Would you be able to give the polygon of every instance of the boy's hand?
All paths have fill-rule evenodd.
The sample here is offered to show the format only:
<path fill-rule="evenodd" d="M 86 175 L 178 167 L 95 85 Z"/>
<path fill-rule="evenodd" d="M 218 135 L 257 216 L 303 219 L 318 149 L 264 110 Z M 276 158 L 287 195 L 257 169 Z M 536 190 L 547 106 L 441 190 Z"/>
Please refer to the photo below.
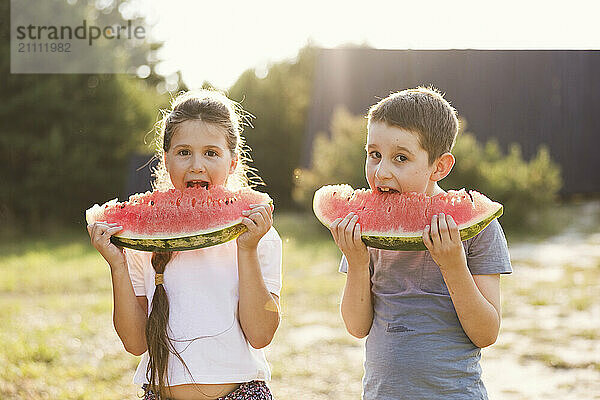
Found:
<path fill-rule="evenodd" d="M 243 218 L 242 223 L 249 229 L 237 238 L 237 244 L 239 248 L 248 249 L 256 249 L 260 240 L 270 229 L 273 223 L 273 219 L 272 215 L 273 209 L 273 205 L 251 204 L 249 210 L 242 211 Z"/>
<path fill-rule="evenodd" d="M 462 265 L 466 266 L 466 258 L 459 231 L 457 225 L 451 216 L 446 216 L 442 213 L 432 217 L 431 225 L 427 225 L 422 233 L 423 240 L 433 259 L 443 272 L 456 268 Z"/>
<path fill-rule="evenodd" d="M 361 239 L 361 229 L 358 223 L 358 216 L 353 213 L 349 213 L 345 218 L 339 218 L 335 220 L 329 228 L 336 244 L 343 253 L 349 265 L 369 265 L 370 257 L 366 246 Z"/>

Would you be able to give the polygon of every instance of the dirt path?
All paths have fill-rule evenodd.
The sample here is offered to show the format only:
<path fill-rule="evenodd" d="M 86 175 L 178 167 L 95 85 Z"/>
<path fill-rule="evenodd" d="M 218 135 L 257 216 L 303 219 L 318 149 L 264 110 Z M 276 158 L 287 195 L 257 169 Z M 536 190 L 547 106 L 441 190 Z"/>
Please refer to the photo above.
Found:
<path fill-rule="evenodd" d="M 512 244 L 510 248 L 514 274 L 503 278 L 504 311 L 501 334 L 497 343 L 483 352 L 482 365 L 486 385 L 491 399 L 509 400 L 526 399 L 600 399 L 600 300 L 600 229 L 589 229 L 589 224 L 597 221 L 600 214 L 600 202 L 593 202 L 582 206 L 582 220 L 573 222 L 572 227 L 559 235 L 539 243 Z"/>

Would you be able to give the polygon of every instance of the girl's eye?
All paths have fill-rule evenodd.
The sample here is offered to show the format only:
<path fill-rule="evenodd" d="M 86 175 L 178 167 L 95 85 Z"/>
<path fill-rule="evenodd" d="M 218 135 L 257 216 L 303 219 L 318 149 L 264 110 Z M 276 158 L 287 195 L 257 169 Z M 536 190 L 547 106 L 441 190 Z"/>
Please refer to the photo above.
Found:
<path fill-rule="evenodd" d="M 190 155 L 190 151 L 186 149 L 185 149 L 178 151 L 178 153 L 176 154 L 184 156 Z"/>
<path fill-rule="evenodd" d="M 210 157 L 213 157 L 218 156 L 217 152 L 216 152 L 213 150 L 207 150 L 205 154 Z"/>
<path fill-rule="evenodd" d="M 398 155 L 397 157 L 396 155 L 396 160 L 400 162 L 404 162 L 408 160 L 408 158 L 406 156 L 402 155 Z"/>

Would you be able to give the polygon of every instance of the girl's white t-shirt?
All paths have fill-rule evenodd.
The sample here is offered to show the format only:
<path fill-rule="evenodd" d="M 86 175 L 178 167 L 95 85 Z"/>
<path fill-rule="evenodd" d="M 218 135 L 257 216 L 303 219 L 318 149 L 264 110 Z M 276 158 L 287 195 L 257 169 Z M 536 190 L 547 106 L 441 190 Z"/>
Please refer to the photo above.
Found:
<path fill-rule="evenodd" d="M 192 383 L 205 383 L 209 384 L 246 382 L 253 380 L 270 380 L 270 369 L 262 349 L 255 349 L 246 340 L 238 318 L 238 284 L 237 241 L 233 241 L 207 248 L 174 253 L 164 272 L 164 286 L 169 302 L 169 315 L 168 332 L 172 343 L 187 365 L 189 372 L 175 355 L 169 354 L 168 369 L 169 386 Z M 281 240 L 273 226 L 260 240 L 257 250 L 263 278 L 268 291 L 279 296 L 281 288 L 282 247 Z M 152 253 L 125 249 L 130 277 L 136 296 L 145 296 L 148 300 L 148 315 L 150 314 L 155 285 L 155 271 L 151 264 Z M 133 379 L 134 384 L 149 383 L 146 374 L 149 359 L 148 352 L 143 354 Z"/>

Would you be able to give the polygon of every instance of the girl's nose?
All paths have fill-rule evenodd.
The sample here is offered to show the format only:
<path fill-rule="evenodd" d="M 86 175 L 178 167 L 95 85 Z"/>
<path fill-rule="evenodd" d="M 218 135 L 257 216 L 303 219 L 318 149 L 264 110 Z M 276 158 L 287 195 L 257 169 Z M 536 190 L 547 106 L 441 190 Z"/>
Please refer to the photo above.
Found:
<path fill-rule="evenodd" d="M 203 172 L 205 171 L 205 167 L 203 163 L 202 159 L 200 156 L 197 156 L 193 157 L 191 168 L 192 172 Z"/>

